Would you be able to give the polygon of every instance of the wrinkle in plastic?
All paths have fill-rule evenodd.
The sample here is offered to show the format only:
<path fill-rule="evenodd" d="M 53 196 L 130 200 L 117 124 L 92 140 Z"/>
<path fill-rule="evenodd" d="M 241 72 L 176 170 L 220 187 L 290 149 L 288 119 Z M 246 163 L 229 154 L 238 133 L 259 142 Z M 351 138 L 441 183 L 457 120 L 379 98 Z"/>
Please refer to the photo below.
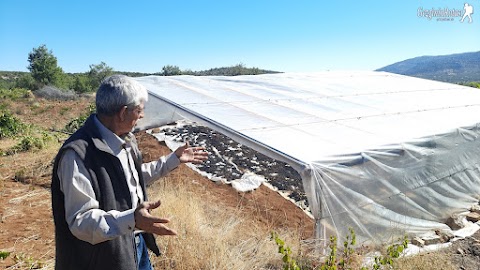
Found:
<path fill-rule="evenodd" d="M 266 155 L 288 163 L 300 173 L 311 211 L 316 220 L 317 238 L 326 242 L 329 236 L 335 234 L 341 239 L 349 234 L 348 228 L 353 228 L 359 240 L 380 243 L 409 234 L 422 234 L 436 229 L 450 230 L 444 222 L 451 216 L 465 211 L 480 200 L 479 146 L 480 90 L 472 88 L 380 72 L 323 72 L 319 73 L 292 73 L 228 77 L 218 76 L 204 77 L 182 76 L 167 77 L 149 76 L 136 79 L 146 86 L 150 94 L 144 119 L 139 124 L 140 130 L 163 125 L 185 118 L 204 124 Z"/>

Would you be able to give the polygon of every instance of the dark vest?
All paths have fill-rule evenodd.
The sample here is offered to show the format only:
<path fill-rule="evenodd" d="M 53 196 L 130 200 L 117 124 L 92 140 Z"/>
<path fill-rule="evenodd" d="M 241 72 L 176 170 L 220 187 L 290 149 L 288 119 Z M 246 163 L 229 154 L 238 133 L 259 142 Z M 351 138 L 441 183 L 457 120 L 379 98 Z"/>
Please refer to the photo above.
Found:
<path fill-rule="evenodd" d="M 99 202 L 99 208 L 105 211 L 115 210 L 124 211 L 132 208 L 132 203 L 124 172 L 120 161 L 102 139 L 93 119 L 96 115 L 91 115 L 82 127 L 69 138 L 60 149 L 56 157 L 53 170 L 51 190 L 52 196 L 52 207 L 55 226 L 56 256 L 56 262 L 55 269 L 69 270 L 74 269 L 122 269 L 129 270 L 136 269 L 136 257 L 135 242 L 133 233 L 120 236 L 114 239 L 93 245 L 77 238 L 70 232 L 65 216 L 64 194 L 60 189 L 60 181 L 57 173 L 60 158 L 66 149 L 73 149 L 83 161 L 89 175 L 96 198 Z M 141 171 L 142 158 L 135 139 L 132 138 L 133 157 L 143 191 L 145 200 L 147 200 L 145 186 Z M 148 247 L 158 256 L 160 252 L 157 246 L 153 235 L 144 232 L 143 236 Z"/>

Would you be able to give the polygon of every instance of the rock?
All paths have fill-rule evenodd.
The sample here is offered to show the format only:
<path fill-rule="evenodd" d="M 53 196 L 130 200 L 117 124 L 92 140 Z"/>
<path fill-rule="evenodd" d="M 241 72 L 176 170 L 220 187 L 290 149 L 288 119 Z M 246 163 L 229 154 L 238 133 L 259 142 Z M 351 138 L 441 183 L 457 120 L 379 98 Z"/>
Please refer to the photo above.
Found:
<path fill-rule="evenodd" d="M 470 211 L 476 213 L 480 214 L 480 205 L 476 204 L 477 205 L 473 205 L 470 209 Z"/>
<path fill-rule="evenodd" d="M 475 212 L 471 212 L 467 214 L 466 217 L 467 220 L 472 222 L 475 223 L 480 220 L 480 214 Z"/>
<path fill-rule="evenodd" d="M 468 249 L 469 253 L 476 257 L 479 257 L 480 255 L 480 246 L 477 242 L 477 244 L 470 245 Z"/>
<path fill-rule="evenodd" d="M 423 242 L 424 240 L 425 245 L 430 245 L 442 243 L 442 240 L 440 236 L 436 235 L 431 235 L 433 236 L 427 236 L 422 238 Z"/>
<path fill-rule="evenodd" d="M 24 94 L 24 98 L 31 99 L 35 98 L 35 96 L 31 90 L 29 90 Z"/>
<path fill-rule="evenodd" d="M 458 230 L 465 227 L 464 221 L 465 217 L 460 215 L 456 215 L 447 219 L 446 224 L 448 226 L 453 230 Z"/>
<path fill-rule="evenodd" d="M 161 129 L 159 128 L 153 128 L 152 131 L 152 133 L 160 133 L 161 131 Z"/>
<path fill-rule="evenodd" d="M 454 238 L 454 234 L 453 233 L 449 231 L 445 231 L 435 230 L 436 235 L 437 235 L 441 238 L 439 239 L 443 242 L 442 243 L 450 242 L 449 241 Z"/>
<path fill-rule="evenodd" d="M 412 244 L 418 246 L 423 247 L 425 245 L 425 241 L 419 237 L 417 236 L 418 237 L 414 237 L 411 241 Z"/>

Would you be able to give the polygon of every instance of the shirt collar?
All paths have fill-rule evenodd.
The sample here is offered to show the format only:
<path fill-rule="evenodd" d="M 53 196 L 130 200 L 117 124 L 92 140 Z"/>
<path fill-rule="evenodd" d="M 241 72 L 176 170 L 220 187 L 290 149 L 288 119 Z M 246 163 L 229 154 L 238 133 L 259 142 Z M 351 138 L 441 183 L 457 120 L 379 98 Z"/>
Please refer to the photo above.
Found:
<path fill-rule="evenodd" d="M 127 140 L 123 139 L 114 133 L 106 127 L 99 121 L 98 117 L 94 117 L 94 122 L 98 129 L 101 137 L 102 137 L 105 142 L 115 154 L 117 154 L 123 149 L 123 145 L 125 145 L 129 146 L 129 142 L 128 137 L 129 139 L 130 134 L 126 135 Z"/>

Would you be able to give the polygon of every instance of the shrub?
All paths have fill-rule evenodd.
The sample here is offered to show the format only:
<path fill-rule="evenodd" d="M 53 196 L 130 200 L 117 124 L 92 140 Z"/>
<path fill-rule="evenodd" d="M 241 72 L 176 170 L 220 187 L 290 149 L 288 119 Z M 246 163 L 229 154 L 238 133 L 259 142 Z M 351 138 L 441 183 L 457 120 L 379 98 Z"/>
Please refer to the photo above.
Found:
<path fill-rule="evenodd" d="M 11 253 L 12 252 L 4 251 L 0 251 L 0 260 L 3 260 L 7 258 Z"/>
<path fill-rule="evenodd" d="M 25 88 L 15 88 L 11 89 L 0 89 L 0 97 L 3 99 L 10 99 L 15 101 L 16 100 L 24 98 L 29 98 L 33 96 L 31 91 Z"/>
<path fill-rule="evenodd" d="M 94 103 L 91 103 L 88 108 L 88 112 L 78 117 L 71 120 L 65 127 L 63 131 L 69 133 L 73 133 L 77 130 L 84 124 L 86 120 L 90 115 L 96 111 L 96 108 Z"/>
<path fill-rule="evenodd" d="M 282 260 L 284 264 L 283 269 L 286 270 L 301 270 L 296 261 L 292 256 L 292 252 L 290 248 L 291 247 L 286 246 L 284 241 L 279 237 L 277 233 L 273 232 L 271 234 L 271 238 L 274 240 L 278 247 L 278 253 L 282 254 L 283 255 Z"/>
<path fill-rule="evenodd" d="M 28 73 L 21 76 L 15 80 L 15 87 L 19 88 L 23 88 L 27 89 L 34 90 L 38 89 L 38 85 L 39 86 L 35 80 L 30 73 Z"/>
<path fill-rule="evenodd" d="M 402 242 L 402 243 L 389 246 L 385 255 L 381 256 L 375 257 L 375 262 L 373 266 L 374 270 L 382 269 L 382 266 L 387 266 L 385 267 L 392 268 L 394 265 L 394 259 L 398 259 L 402 254 L 404 250 L 408 247 L 408 239 L 405 237 Z"/>
<path fill-rule="evenodd" d="M 278 253 L 282 254 L 283 266 L 283 270 L 303 270 L 309 269 L 332 270 L 353 270 L 351 269 L 367 270 L 368 268 L 364 266 L 359 266 L 357 261 L 356 269 L 354 263 L 354 255 L 358 255 L 357 251 L 352 247 L 356 244 L 356 236 L 353 229 L 349 227 L 350 234 L 346 238 L 343 244 L 343 251 L 338 255 L 337 236 L 330 236 L 330 242 L 329 246 L 330 252 L 323 263 L 318 267 L 315 266 L 315 262 L 310 261 L 303 264 L 299 264 L 296 259 L 292 257 L 292 251 L 278 235 L 277 233 L 272 232 L 270 238 L 274 240 L 278 247 Z M 373 265 L 371 266 L 373 270 L 388 269 L 395 269 L 396 260 L 402 255 L 404 250 L 408 247 L 408 241 L 406 236 L 400 244 L 394 244 L 388 247 L 385 255 L 375 256 Z"/>
<path fill-rule="evenodd" d="M 20 141 L 13 149 L 17 152 L 23 152 L 31 150 L 40 149 L 44 148 L 44 143 L 42 139 L 37 137 L 30 136 L 28 135 L 29 136 L 24 136 Z"/>
<path fill-rule="evenodd" d="M 1 109 L 0 114 L 0 139 L 10 137 L 12 137 L 20 133 L 25 127 L 25 125 L 19 120 L 13 116 L 10 112 Z"/>
<path fill-rule="evenodd" d="M 42 136 L 40 137 L 30 135 L 26 135 L 22 137 L 19 143 L 13 147 L 8 151 L 7 152 L 8 155 L 14 154 L 19 152 L 36 151 L 44 149 L 49 142 L 53 141 L 54 137 L 46 132 L 42 132 Z"/>
<path fill-rule="evenodd" d="M 84 74 L 76 74 L 75 77 L 74 82 L 72 87 L 75 91 L 75 92 L 80 94 L 84 93 L 93 92 L 93 91 L 90 80 L 88 76 Z"/>
<path fill-rule="evenodd" d="M 78 96 L 72 91 L 63 91 L 58 88 L 51 86 L 46 86 L 41 89 L 34 92 L 35 96 L 42 98 L 44 98 L 50 100 L 75 100 Z"/>
<path fill-rule="evenodd" d="M 463 85 L 476 88 L 480 88 L 480 82 L 468 82 L 466 83 L 461 83 L 459 84 Z"/>

